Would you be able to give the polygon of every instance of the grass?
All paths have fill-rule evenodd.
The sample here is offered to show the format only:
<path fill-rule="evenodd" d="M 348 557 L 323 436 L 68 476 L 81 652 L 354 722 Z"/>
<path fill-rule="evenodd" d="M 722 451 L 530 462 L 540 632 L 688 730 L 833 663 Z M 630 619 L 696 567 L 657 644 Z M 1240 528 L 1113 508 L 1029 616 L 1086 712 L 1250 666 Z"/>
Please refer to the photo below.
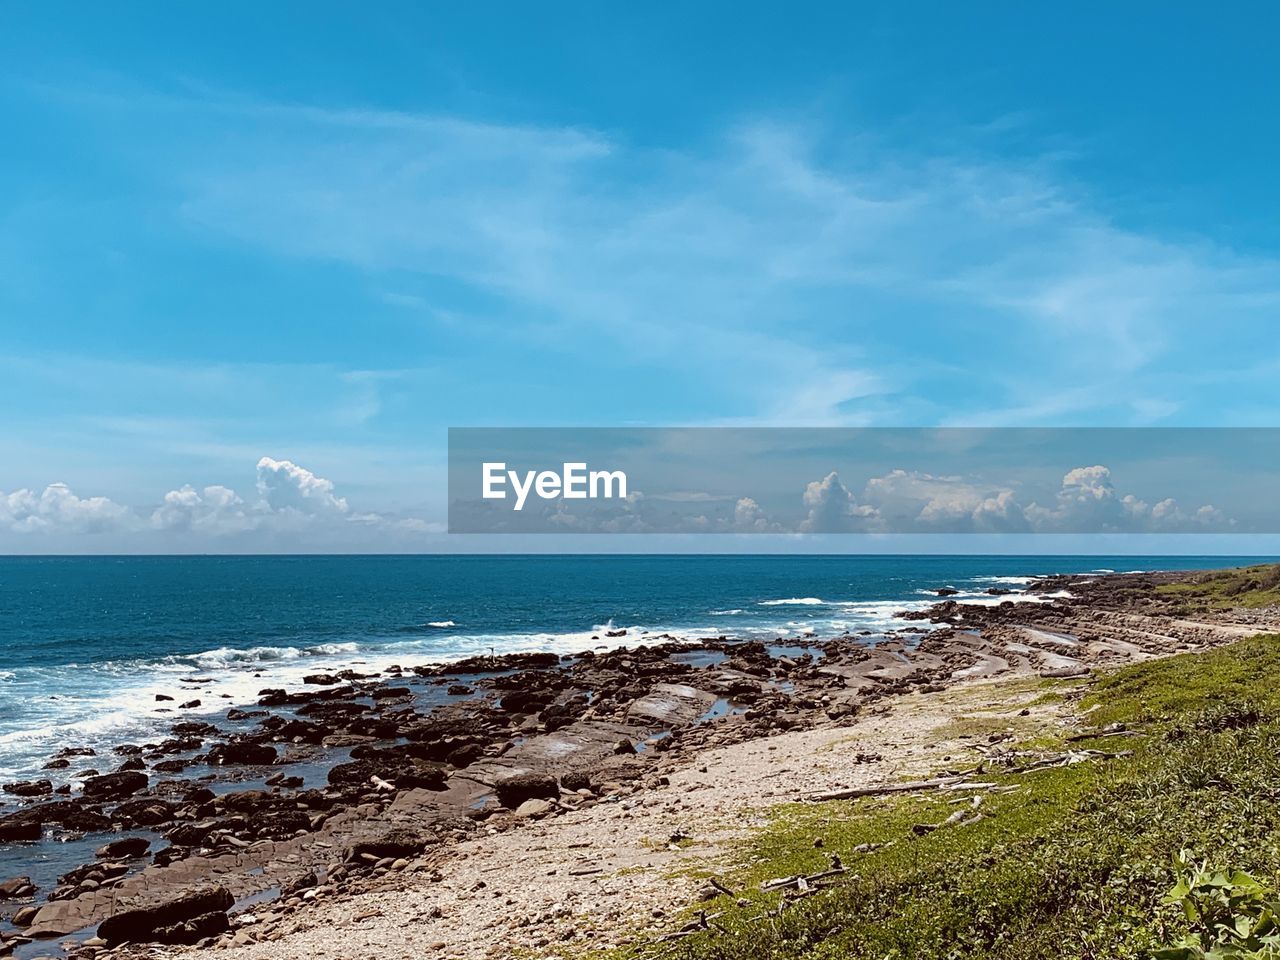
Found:
<path fill-rule="evenodd" d="M 717 927 L 674 942 L 645 941 L 623 951 L 623 956 L 723 960 L 874 958 L 878 960 L 1138 960 L 1187 935 L 1191 922 L 1184 910 L 1164 898 L 1174 881 L 1173 864 L 1181 849 L 1208 863 L 1247 871 L 1274 887 L 1280 870 L 1280 636 L 1250 639 L 1222 649 L 1127 667 L 1096 683 L 1081 703 L 1091 724 L 1125 723 L 1143 736 L 1085 742 L 1082 746 L 1134 749 L 1132 757 L 988 778 L 1019 787 L 1016 792 L 988 795 L 980 822 L 916 835 L 914 825 L 938 823 L 956 808 L 945 794 L 932 794 L 778 807 L 724 879 L 736 893 L 704 905 Z M 850 870 L 839 885 L 777 911 L 780 894 L 760 892 L 761 881 L 826 869 L 834 852 Z"/>
<path fill-rule="evenodd" d="M 1158 594 L 1186 601 L 1191 608 L 1205 609 L 1238 607 L 1257 608 L 1280 604 L 1280 564 L 1268 564 L 1206 573 L 1192 580 L 1162 585 L 1155 588 Z"/>

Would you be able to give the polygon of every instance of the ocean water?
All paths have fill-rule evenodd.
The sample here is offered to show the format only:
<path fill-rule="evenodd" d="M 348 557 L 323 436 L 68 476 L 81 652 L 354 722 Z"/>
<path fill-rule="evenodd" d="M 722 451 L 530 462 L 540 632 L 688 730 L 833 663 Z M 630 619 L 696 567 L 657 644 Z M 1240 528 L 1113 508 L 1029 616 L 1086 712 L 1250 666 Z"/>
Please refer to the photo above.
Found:
<path fill-rule="evenodd" d="M 96 746 L 149 739 L 177 718 L 196 718 L 254 701 L 262 687 L 297 685 L 305 674 L 351 667 L 362 670 L 456 660 L 479 653 L 548 650 L 564 653 L 653 640 L 662 633 L 684 638 L 724 635 L 766 639 L 884 631 L 906 625 L 893 614 L 936 602 L 935 589 L 951 585 L 973 602 L 1001 602 L 982 593 L 991 586 L 1022 588 L 1034 576 L 1059 572 L 1225 567 L 1250 560 L 1218 557 L 1028 557 L 420 556 L 0 558 L 0 781 L 30 776 L 61 746 Z M 201 698 L 199 709 L 163 713 L 156 694 Z M 626 639 L 605 639 L 604 630 L 626 628 Z"/>

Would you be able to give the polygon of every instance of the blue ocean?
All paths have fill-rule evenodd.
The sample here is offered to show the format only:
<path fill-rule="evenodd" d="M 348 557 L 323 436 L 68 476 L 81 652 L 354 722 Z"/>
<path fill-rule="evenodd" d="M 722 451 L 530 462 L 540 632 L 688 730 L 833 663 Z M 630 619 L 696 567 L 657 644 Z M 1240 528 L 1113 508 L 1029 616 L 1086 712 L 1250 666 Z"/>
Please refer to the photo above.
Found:
<path fill-rule="evenodd" d="M 935 602 L 935 589 L 949 585 L 973 602 L 1000 602 L 984 591 L 994 586 L 1016 589 L 1047 573 L 1220 567 L 1250 562 L 1250 558 L 1199 557 L 613 556 L 209 556 L 200 557 L 0 557 L 0 779 L 31 776 L 60 745 L 104 746 L 147 738 L 175 719 L 155 697 L 200 690 L 201 707 L 181 712 L 186 719 L 254 701 L 261 688 L 297 684 L 309 673 L 352 667 L 365 670 L 454 660 L 480 653 L 546 650 L 567 653 L 608 645 L 652 642 L 657 636 L 772 638 L 884 631 L 907 625 L 894 614 Z M 626 638 L 606 639 L 605 631 L 623 629 Z"/>

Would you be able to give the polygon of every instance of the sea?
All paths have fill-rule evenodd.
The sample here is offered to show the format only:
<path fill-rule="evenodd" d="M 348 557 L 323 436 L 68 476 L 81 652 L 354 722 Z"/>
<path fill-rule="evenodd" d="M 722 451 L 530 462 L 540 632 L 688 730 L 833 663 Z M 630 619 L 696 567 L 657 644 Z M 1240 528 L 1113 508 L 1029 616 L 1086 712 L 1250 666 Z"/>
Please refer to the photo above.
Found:
<path fill-rule="evenodd" d="M 306 674 L 352 668 L 362 672 L 457 660 L 479 654 L 530 651 L 579 652 L 589 649 L 655 642 L 659 637 L 819 638 L 870 631 L 867 642 L 907 623 L 895 615 L 937 602 L 936 589 L 949 586 L 968 602 L 997 603 L 1008 598 L 986 594 L 991 586 L 1017 590 L 1045 574 L 1226 567 L 1260 558 L 1201 557 L 955 556 L 349 556 L 0 557 L 0 783 L 32 777 L 59 747 L 85 745 L 99 750 L 158 737 L 179 715 L 156 694 L 178 697 L 197 686 L 206 690 L 200 707 L 179 711 L 182 719 L 213 717 L 231 706 L 253 703 L 264 687 L 298 687 Z M 624 629 L 625 638 L 606 638 L 605 632 Z"/>

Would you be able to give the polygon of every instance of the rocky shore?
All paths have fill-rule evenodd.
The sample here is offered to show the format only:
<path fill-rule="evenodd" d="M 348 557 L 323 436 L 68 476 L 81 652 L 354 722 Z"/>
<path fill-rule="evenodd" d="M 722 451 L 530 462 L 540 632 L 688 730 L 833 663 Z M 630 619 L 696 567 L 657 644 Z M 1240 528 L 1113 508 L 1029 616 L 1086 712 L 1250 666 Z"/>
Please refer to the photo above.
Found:
<path fill-rule="evenodd" d="M 1190 608 L 1181 596 L 1161 589 L 1198 576 L 1182 573 L 1052 577 L 1013 592 L 992 588 L 989 604 L 957 603 L 940 584 L 938 604 L 901 617 L 915 624 L 894 633 L 760 643 L 721 637 L 600 650 L 568 657 L 546 654 L 482 657 L 446 666 L 309 676 L 299 689 L 263 689 L 254 708 L 231 708 L 213 719 L 173 720 L 167 738 L 99 751 L 93 744 L 68 744 L 51 757 L 41 778 L 3 785 L 7 803 L 0 817 L 0 843 L 35 854 L 52 843 L 86 851 L 85 861 L 43 883 L 34 873 L 0 879 L 0 955 L 93 957 L 150 955 L 176 945 L 243 948 L 277 942 L 308 918 L 372 892 L 443 883 L 459 871 L 463 849 L 537 831 L 539 824 L 596 808 L 633 805 L 700 767 L 711 752 L 736 744 L 764 744 L 783 735 L 827 736 L 898 700 L 1005 677 L 1074 677 L 1098 667 L 1207 647 L 1280 627 L 1278 608 Z M 193 698 L 173 691 L 175 718 Z M 610 634 L 601 643 L 626 645 L 628 637 Z M 576 868 L 599 873 L 607 869 L 589 860 Z"/>

